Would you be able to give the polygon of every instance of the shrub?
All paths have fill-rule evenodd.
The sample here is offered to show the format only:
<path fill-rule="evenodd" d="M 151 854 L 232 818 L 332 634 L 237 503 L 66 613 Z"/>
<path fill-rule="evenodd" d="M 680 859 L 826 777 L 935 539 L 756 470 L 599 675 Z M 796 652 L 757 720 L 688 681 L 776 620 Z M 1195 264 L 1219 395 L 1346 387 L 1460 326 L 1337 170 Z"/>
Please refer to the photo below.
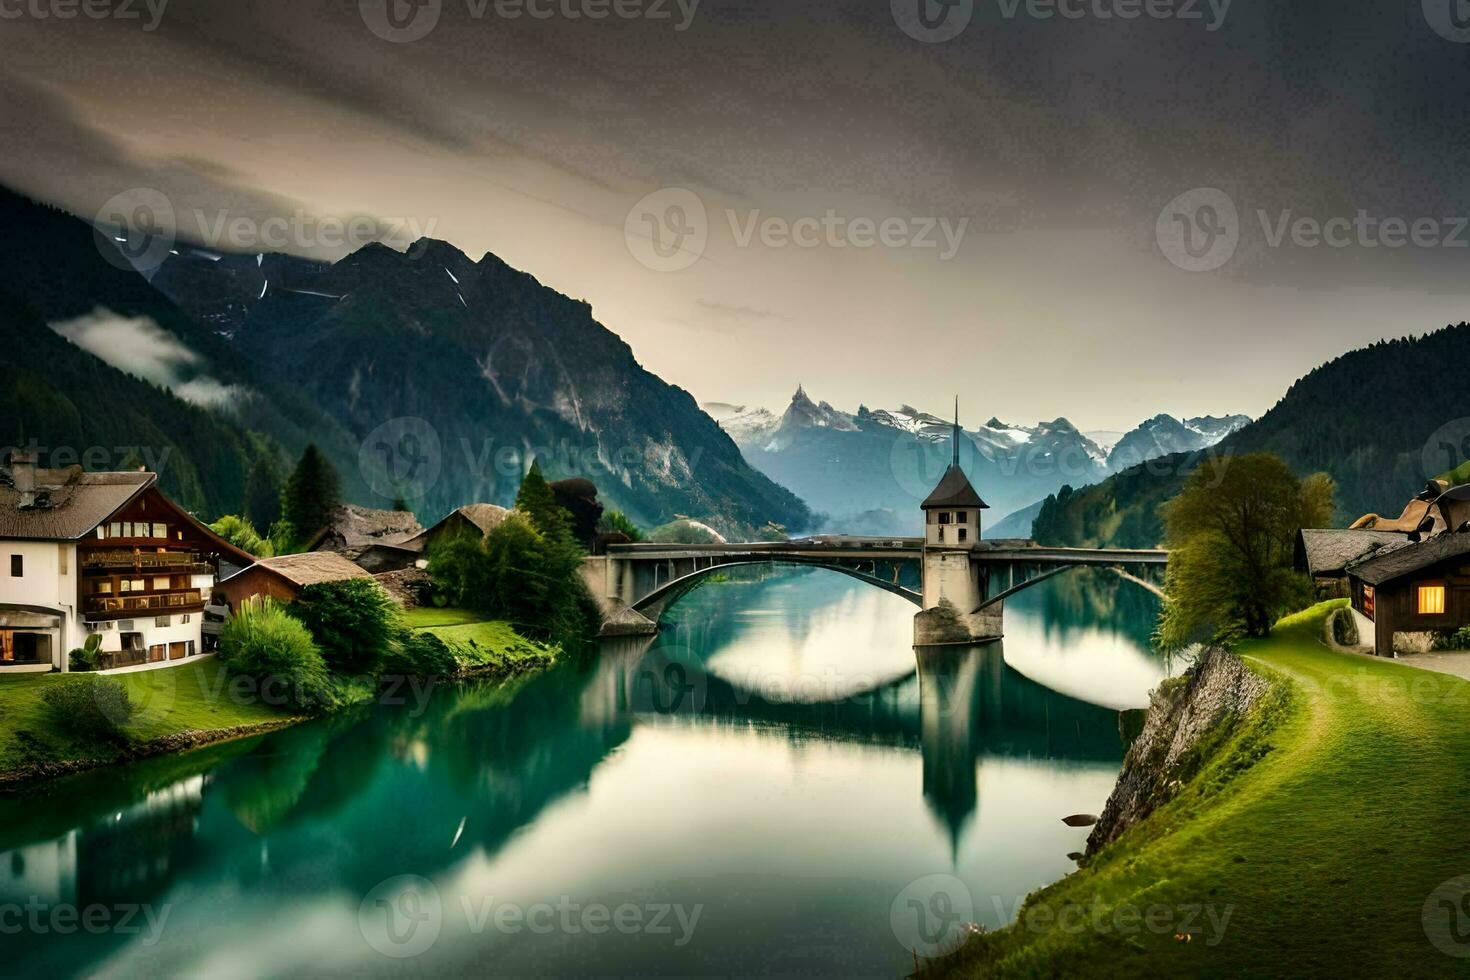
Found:
<path fill-rule="evenodd" d="M 438 636 L 427 632 L 403 630 L 392 645 L 382 664 L 383 675 L 430 677 L 451 676 L 459 671 L 459 661 L 452 649 Z"/>
<path fill-rule="evenodd" d="M 309 629 L 329 667 L 339 673 L 356 675 L 373 672 L 386 655 L 397 631 L 398 608 L 387 592 L 372 579 L 360 578 L 305 586 L 289 609 Z"/>
<path fill-rule="evenodd" d="M 82 646 L 71 651 L 68 656 L 69 669 L 73 671 L 94 671 L 98 669 L 101 638 L 99 634 L 94 633 L 88 635 Z"/>
<path fill-rule="evenodd" d="M 123 727 L 130 721 L 136 710 L 124 685 L 117 679 L 93 676 L 61 678 L 41 695 L 42 700 L 54 717 L 59 726 L 78 736 L 113 742 L 124 741 Z"/>
<path fill-rule="evenodd" d="M 290 707 L 309 712 L 324 710 L 336 703 L 328 668 L 309 631 L 301 621 L 288 613 L 282 605 L 269 598 L 253 597 L 240 605 L 221 631 L 219 651 L 220 658 L 232 673 L 254 677 L 264 685 L 268 682 L 285 686 Z"/>

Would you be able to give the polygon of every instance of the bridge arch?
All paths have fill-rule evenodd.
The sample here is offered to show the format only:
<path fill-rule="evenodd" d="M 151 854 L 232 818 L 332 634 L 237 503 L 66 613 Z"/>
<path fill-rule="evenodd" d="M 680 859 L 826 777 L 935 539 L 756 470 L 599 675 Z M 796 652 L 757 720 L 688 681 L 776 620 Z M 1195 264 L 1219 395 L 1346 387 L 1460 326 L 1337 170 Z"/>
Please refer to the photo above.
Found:
<path fill-rule="evenodd" d="M 671 604 L 696 587 L 711 574 L 732 567 L 762 565 L 784 565 L 822 568 L 840 573 L 900 596 L 917 606 L 922 607 L 922 598 L 919 592 L 852 567 L 837 562 L 796 556 L 773 556 L 767 557 L 741 556 L 705 565 L 657 587 L 631 605 L 632 609 L 656 623 Z"/>

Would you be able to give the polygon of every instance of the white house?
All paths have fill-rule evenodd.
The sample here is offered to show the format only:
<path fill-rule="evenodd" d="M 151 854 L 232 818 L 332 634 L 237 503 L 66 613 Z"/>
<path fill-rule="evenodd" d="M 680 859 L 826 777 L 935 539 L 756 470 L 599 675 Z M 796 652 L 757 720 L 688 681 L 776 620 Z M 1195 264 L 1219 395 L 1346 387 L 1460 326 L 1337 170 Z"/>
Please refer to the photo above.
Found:
<path fill-rule="evenodd" d="M 0 474 L 0 672 L 69 670 L 69 651 L 83 645 L 89 633 L 101 636 L 101 669 L 167 664 L 202 652 L 202 614 L 223 562 L 244 566 L 255 560 L 211 531 L 156 489 L 156 475 L 144 471 L 88 473 L 76 466 L 56 470 L 36 468 L 33 458 L 16 452 L 7 473 Z"/>

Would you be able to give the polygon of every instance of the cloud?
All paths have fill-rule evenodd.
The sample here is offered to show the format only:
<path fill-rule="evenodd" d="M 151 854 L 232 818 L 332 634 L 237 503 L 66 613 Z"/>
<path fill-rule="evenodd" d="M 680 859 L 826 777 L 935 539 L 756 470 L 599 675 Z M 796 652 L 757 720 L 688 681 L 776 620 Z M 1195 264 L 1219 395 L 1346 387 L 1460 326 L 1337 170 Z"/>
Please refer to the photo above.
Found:
<path fill-rule="evenodd" d="M 114 367 L 168 389 L 181 399 L 201 407 L 216 408 L 227 406 L 242 397 L 245 392 L 240 387 L 225 385 L 201 371 L 204 359 L 148 316 L 124 317 L 98 306 L 91 314 L 49 324 L 54 332 Z"/>

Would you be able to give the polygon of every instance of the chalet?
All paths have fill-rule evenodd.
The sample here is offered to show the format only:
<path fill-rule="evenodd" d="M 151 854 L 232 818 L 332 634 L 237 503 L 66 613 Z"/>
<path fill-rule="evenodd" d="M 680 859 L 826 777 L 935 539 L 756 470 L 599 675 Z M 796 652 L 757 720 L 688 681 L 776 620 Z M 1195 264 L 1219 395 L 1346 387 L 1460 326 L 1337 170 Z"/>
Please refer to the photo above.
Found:
<path fill-rule="evenodd" d="M 333 509 L 327 522 L 307 544 L 305 550 L 337 553 L 358 564 L 371 573 L 405 567 L 418 557 L 417 551 L 400 547 L 402 543 L 420 534 L 424 531 L 412 512 L 374 509 L 353 505 L 346 505 Z"/>
<path fill-rule="evenodd" d="M 36 468 L 34 457 L 16 452 L 0 486 L 0 662 L 0 670 L 71 670 L 69 651 L 80 647 L 92 633 L 100 637 L 100 669 L 164 665 L 202 652 L 201 620 L 205 602 L 223 564 L 249 564 L 253 557 L 229 544 L 168 498 L 156 487 L 156 475 L 145 471 L 88 473 L 77 466 L 60 469 Z"/>
<path fill-rule="evenodd" d="M 306 552 L 263 559 L 219 582 L 215 590 L 217 598 L 223 598 L 229 609 L 238 609 L 245 600 L 256 595 L 269 597 L 285 602 L 294 601 L 302 589 L 309 585 L 363 578 L 372 579 L 371 574 L 347 558 L 332 552 Z"/>
<path fill-rule="evenodd" d="M 362 550 L 354 560 L 374 574 L 424 566 L 430 547 L 436 542 L 462 533 L 482 537 L 500 524 L 510 512 L 507 508 L 485 503 L 478 503 L 459 507 L 431 527 L 405 539 L 394 542 L 381 541 Z"/>
<path fill-rule="evenodd" d="M 1389 522 L 1370 514 L 1346 530 L 1302 530 L 1297 543 L 1297 564 L 1318 582 L 1341 575 L 1361 636 L 1372 636 L 1374 653 L 1381 656 L 1428 649 L 1435 637 L 1470 625 L 1470 486 L 1446 487 L 1436 480 L 1412 500 L 1399 520 Z"/>

